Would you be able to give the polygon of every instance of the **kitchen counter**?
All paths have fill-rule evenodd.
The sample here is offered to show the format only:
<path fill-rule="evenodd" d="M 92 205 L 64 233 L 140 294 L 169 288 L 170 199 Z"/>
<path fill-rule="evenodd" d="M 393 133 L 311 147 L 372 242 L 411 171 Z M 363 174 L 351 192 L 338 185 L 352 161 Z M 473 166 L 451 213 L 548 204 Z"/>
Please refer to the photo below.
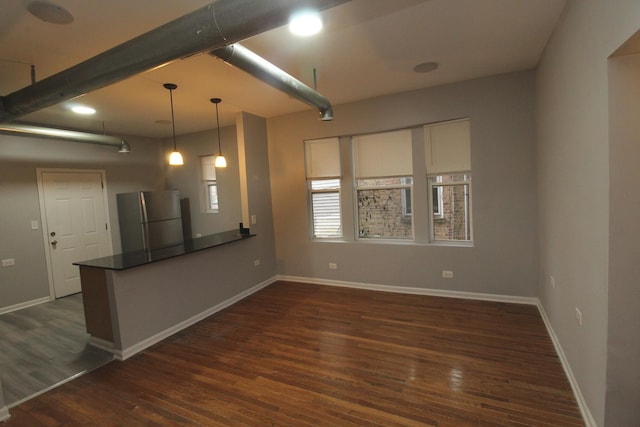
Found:
<path fill-rule="evenodd" d="M 238 230 L 233 230 L 193 239 L 178 245 L 174 245 L 147 251 L 140 251 L 124 253 L 100 258 L 72 263 L 78 266 L 91 267 L 112 270 L 123 270 L 136 267 L 171 258 L 176 257 L 246 239 L 256 235 L 250 234 L 240 234 Z"/>
<path fill-rule="evenodd" d="M 129 252 L 75 263 L 79 267 L 87 332 L 91 335 L 89 344 L 112 352 L 116 359 L 124 360 L 180 330 L 229 305 L 254 291 L 254 287 L 246 290 L 246 283 L 253 282 L 252 276 L 258 277 L 261 268 L 257 246 L 256 236 L 243 229 L 247 234 L 234 230 L 194 239 L 181 244 L 150 251 Z M 246 244 L 229 244 L 247 239 Z"/>

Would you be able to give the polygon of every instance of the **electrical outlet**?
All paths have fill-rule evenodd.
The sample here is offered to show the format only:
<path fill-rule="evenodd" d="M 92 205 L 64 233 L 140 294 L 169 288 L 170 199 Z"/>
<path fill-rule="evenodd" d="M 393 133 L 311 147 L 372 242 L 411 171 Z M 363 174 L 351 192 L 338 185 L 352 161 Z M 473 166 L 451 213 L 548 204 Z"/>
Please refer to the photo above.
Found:
<path fill-rule="evenodd" d="M 2 267 L 7 267 L 16 265 L 15 264 L 15 259 L 5 259 L 1 261 Z"/>
<path fill-rule="evenodd" d="M 443 270 L 442 273 L 442 277 L 445 278 L 453 278 L 453 272 L 451 271 Z"/>
<path fill-rule="evenodd" d="M 329 269 L 333 270 L 337 270 L 338 267 L 336 263 L 332 263 L 332 262 L 328 264 Z"/>
<path fill-rule="evenodd" d="M 579 325 L 582 326 L 582 314 L 578 307 L 575 307 L 575 312 L 576 318 L 577 320 Z"/>
<path fill-rule="evenodd" d="M 254 266 L 256 267 L 260 265 L 261 263 L 260 259 L 255 259 L 254 262 Z"/>
<path fill-rule="evenodd" d="M 552 288 L 555 289 L 556 287 L 556 282 L 554 276 L 550 276 L 550 283 Z"/>

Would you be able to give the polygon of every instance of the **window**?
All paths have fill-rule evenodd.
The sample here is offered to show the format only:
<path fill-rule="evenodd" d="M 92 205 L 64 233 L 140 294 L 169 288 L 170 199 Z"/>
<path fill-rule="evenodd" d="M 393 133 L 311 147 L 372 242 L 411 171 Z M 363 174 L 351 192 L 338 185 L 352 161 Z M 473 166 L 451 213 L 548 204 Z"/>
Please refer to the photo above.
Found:
<path fill-rule="evenodd" d="M 313 238 L 338 238 L 342 237 L 342 233 L 340 209 L 340 179 L 327 179 L 325 180 L 309 180 L 311 199 L 313 226 Z"/>
<path fill-rule="evenodd" d="M 439 199 L 432 201 L 433 208 L 431 219 L 432 240 L 437 241 L 471 241 L 470 200 L 471 174 L 460 174 L 458 175 L 443 175 L 428 178 L 429 187 L 431 188 L 431 194 Z M 434 209 L 437 205 L 438 210 Z"/>
<path fill-rule="evenodd" d="M 356 136 L 352 140 L 354 158 L 357 219 L 357 232 L 360 239 L 413 239 L 412 202 L 412 153 L 411 130 L 405 130 Z"/>
<path fill-rule="evenodd" d="M 340 198 L 340 179 L 341 175 L 340 166 L 339 143 L 338 138 L 329 138 L 327 139 L 305 141 L 305 164 L 311 216 L 311 236 L 315 239 L 333 239 L 342 237 L 342 224 Z"/>
<path fill-rule="evenodd" d="M 447 241 L 468 242 L 472 240 L 471 214 L 471 198 L 470 125 L 468 120 L 461 120 L 424 127 L 425 143 L 425 151 L 431 209 L 429 214 L 431 235 L 431 241 Z"/>
<path fill-rule="evenodd" d="M 216 175 L 216 171 L 214 166 L 215 156 L 211 155 L 201 157 L 202 193 L 204 212 L 211 213 L 215 213 L 219 212 L 219 206 Z"/>
<path fill-rule="evenodd" d="M 411 213 L 411 196 L 412 177 L 407 177 L 393 178 L 358 179 L 356 184 L 357 198 L 358 232 L 360 238 L 407 239 L 413 239 L 413 231 Z"/>

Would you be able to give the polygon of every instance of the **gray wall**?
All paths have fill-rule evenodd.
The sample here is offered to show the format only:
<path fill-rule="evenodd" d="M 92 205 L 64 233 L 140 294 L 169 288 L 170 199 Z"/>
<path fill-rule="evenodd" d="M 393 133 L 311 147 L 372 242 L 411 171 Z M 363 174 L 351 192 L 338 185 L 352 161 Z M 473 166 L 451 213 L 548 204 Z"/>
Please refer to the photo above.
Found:
<path fill-rule="evenodd" d="M 177 137 L 177 147 L 183 156 L 185 165 L 179 166 L 167 166 L 167 188 L 180 190 L 181 198 L 189 198 L 192 227 L 192 238 L 197 234 L 208 235 L 237 228 L 242 219 L 240 196 L 240 185 L 238 161 L 237 139 L 235 127 L 226 127 L 221 129 L 222 152 L 227 160 L 228 165 L 225 169 L 217 168 L 216 173 L 220 208 L 218 213 L 205 213 L 201 202 L 202 194 L 200 162 L 199 156 L 217 154 L 218 150 L 216 129 Z M 174 149 L 172 139 L 164 140 L 164 149 L 168 158 L 169 153 Z"/>
<path fill-rule="evenodd" d="M 120 252 L 119 230 L 117 223 L 116 193 L 145 189 L 164 189 L 165 181 L 161 144 L 145 139 L 132 137 L 126 138 L 132 147 L 132 153 L 121 154 L 113 147 L 26 137 L 0 135 L 0 216 L 1 220 L 0 259 L 14 258 L 16 263 L 13 267 L 0 268 L 0 309 L 50 296 L 42 230 L 31 230 L 31 219 L 40 222 L 40 211 L 37 184 L 36 168 L 102 169 L 106 171 L 111 232 L 114 252 Z"/>
<path fill-rule="evenodd" d="M 335 121 L 327 123 L 318 121 L 316 113 L 312 111 L 269 119 L 269 147 L 278 267 L 278 274 L 396 286 L 439 289 L 518 296 L 537 296 L 537 280 L 536 193 L 533 102 L 534 96 L 534 72 L 520 72 L 422 90 L 392 95 L 335 107 Z M 474 247 L 468 247 L 342 242 L 334 243 L 309 241 L 309 235 L 304 162 L 303 139 L 381 131 L 452 119 L 461 117 L 471 117 L 471 151 L 472 157 Z M 441 270 L 453 270 L 454 279 L 442 279 Z M 328 270 L 328 262 L 338 262 L 338 270 Z"/>
<path fill-rule="evenodd" d="M 607 365 L 606 426 L 640 425 L 640 345 L 640 287 L 638 283 L 640 276 L 640 251 L 638 241 L 640 234 L 640 163 L 640 53 L 610 60 L 609 74 L 610 124 L 610 205 L 608 331 Z"/>
<path fill-rule="evenodd" d="M 611 255 L 626 247 L 609 234 L 610 222 L 625 221 L 622 217 L 616 218 L 615 210 L 624 208 L 625 203 L 617 192 L 610 193 L 610 187 L 619 176 L 616 171 L 618 158 L 623 153 L 616 150 L 610 159 L 607 58 L 640 27 L 640 3 L 635 0 L 570 0 L 559 25 L 545 50 L 537 75 L 537 152 L 540 249 L 540 298 L 571 367 L 590 411 L 597 425 L 608 425 L 639 425 L 638 419 L 629 424 L 610 421 L 609 417 L 626 417 L 637 412 L 637 398 L 633 405 L 605 407 L 606 390 L 622 379 L 614 375 L 607 378 L 607 325 L 610 320 L 623 329 L 615 331 L 632 342 L 637 352 L 638 337 L 631 334 L 633 330 L 608 309 L 608 302 L 613 303 L 624 297 L 637 282 L 627 282 L 628 268 L 619 279 L 612 270 Z M 582 311 L 583 325 L 578 324 L 575 313 L 576 306 Z M 637 375 L 637 360 L 629 373 Z M 556 287 L 551 286 L 550 276 L 555 277 Z"/>

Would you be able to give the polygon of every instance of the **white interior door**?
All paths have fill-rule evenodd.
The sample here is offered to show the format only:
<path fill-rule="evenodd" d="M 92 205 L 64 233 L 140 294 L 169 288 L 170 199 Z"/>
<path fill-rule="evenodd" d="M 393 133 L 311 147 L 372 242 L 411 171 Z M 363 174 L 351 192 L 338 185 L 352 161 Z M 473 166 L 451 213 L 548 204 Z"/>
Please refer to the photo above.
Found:
<path fill-rule="evenodd" d="M 58 298 L 81 291 L 79 269 L 73 262 L 111 255 L 111 247 L 107 227 L 107 214 L 101 172 L 63 172 L 41 171 L 41 185 L 45 216 L 43 221 L 43 225 L 48 245 L 50 274 L 53 284 L 54 296 Z"/>

